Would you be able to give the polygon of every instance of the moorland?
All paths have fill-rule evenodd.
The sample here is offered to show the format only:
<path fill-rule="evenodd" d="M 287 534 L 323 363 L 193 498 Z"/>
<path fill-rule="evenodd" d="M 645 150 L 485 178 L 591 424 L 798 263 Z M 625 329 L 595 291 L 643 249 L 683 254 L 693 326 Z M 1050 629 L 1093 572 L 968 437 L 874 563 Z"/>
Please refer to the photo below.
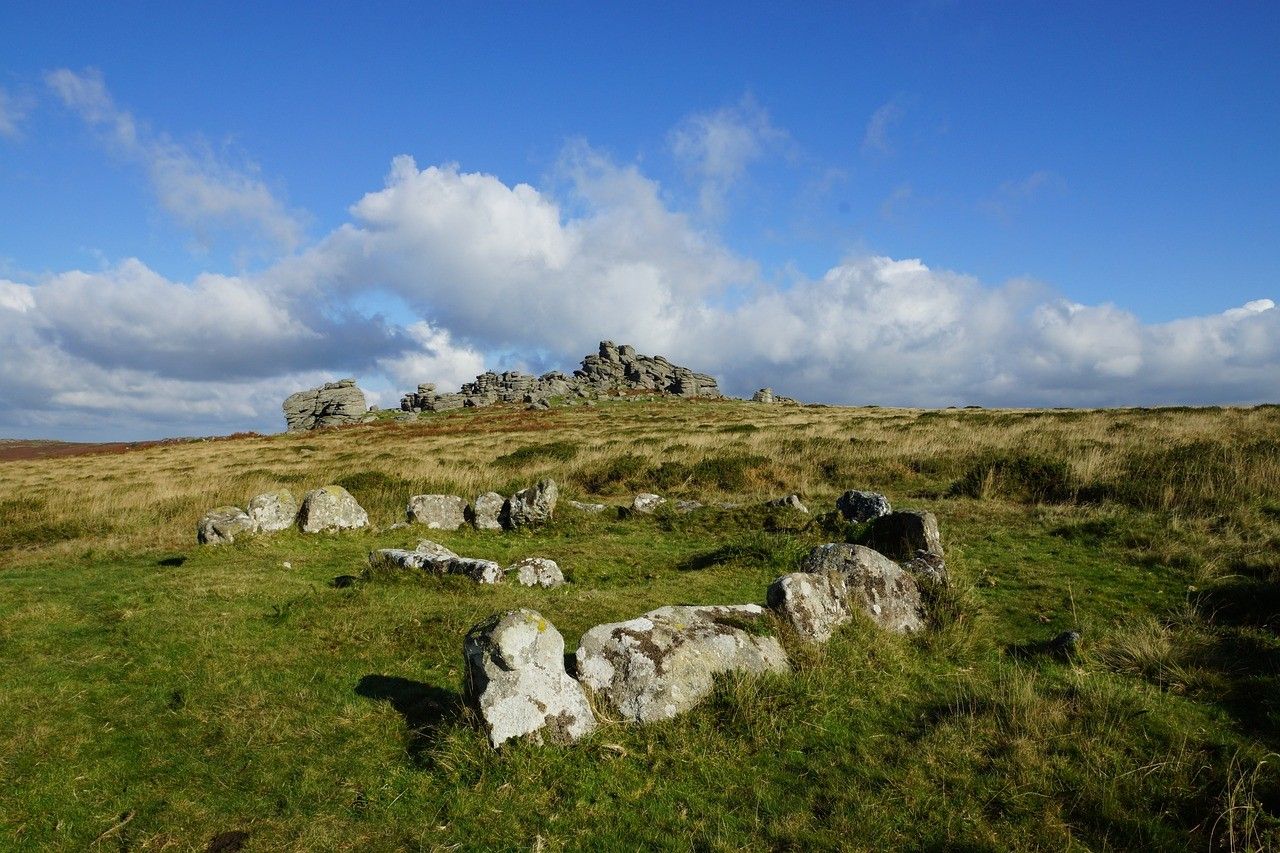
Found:
<path fill-rule="evenodd" d="M 1280 841 L 1280 407 L 1040 410 L 842 408 L 648 398 L 535 411 L 503 406 L 305 433 L 166 443 L 112 453 L 0 461 L 0 848 L 84 850 L 674 849 L 1265 850 Z M 952 590 L 933 603 L 927 632 L 895 637 L 857 620 L 820 648 L 790 643 L 791 674 L 722 678 L 709 699 L 675 720 L 640 726 L 605 718 L 597 732 L 569 747 L 514 742 L 494 751 L 461 700 L 461 641 L 468 628 L 496 611 L 529 606 L 551 619 L 573 649 L 584 630 L 671 603 L 754 603 L 814 545 L 859 535 L 826 514 L 848 488 L 882 491 L 896 507 L 929 509 L 940 520 Z M 623 517 L 560 508 L 552 525 L 513 532 L 396 528 L 410 494 L 510 492 L 552 476 L 566 498 L 625 504 L 639 491 L 743 507 Z M 316 537 L 289 532 L 209 548 L 196 545 L 195 524 L 205 510 L 283 486 L 299 493 L 331 482 L 346 487 L 370 513 L 370 529 Z M 570 583 L 555 589 L 479 585 L 459 576 L 376 574 L 339 588 L 334 577 L 361 574 L 371 548 L 410 547 L 426 536 L 462 553 L 506 563 L 533 554 L 556 559 Z M 812 510 L 806 515 L 761 506 L 765 500 L 795 491 Z M 1082 635 L 1071 654 L 1045 654 L 1046 641 L 1069 628 Z"/>

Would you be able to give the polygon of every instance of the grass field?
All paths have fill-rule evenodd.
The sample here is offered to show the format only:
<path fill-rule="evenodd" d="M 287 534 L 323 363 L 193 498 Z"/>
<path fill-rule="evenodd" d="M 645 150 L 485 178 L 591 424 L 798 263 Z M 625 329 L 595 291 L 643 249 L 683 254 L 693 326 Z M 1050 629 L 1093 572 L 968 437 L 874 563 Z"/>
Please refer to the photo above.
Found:
<path fill-rule="evenodd" d="M 1280 842 L 1280 408 L 1041 411 L 851 409 L 656 400 L 536 411 L 494 407 L 326 432 L 168 444 L 123 453 L 3 462 L 0 477 L 0 849 L 191 850 L 571 849 L 1278 850 Z M 871 489 L 938 515 L 956 587 L 923 637 L 890 637 L 857 622 L 820 650 L 789 643 L 795 672 L 785 677 L 723 679 L 708 702 L 671 722 L 641 726 L 609 722 L 575 746 L 490 748 L 460 703 L 462 636 L 472 624 L 501 609 L 532 606 L 560 628 L 571 651 L 586 628 L 666 604 L 762 602 L 766 586 L 814 545 L 857 533 L 818 518 L 845 488 Z M 555 524 L 533 533 L 390 531 L 412 493 L 510 491 L 551 475 L 566 496 L 624 503 L 637 491 L 750 504 L 746 509 L 621 519 L 560 510 Z M 206 509 L 284 486 L 298 493 L 328 483 L 344 484 L 370 512 L 372 530 L 308 538 L 291 532 L 212 549 L 195 546 L 195 522 Z M 459 577 L 379 576 L 343 589 L 330 585 L 336 575 L 359 574 L 372 547 L 410 546 L 426 535 L 464 554 L 503 561 L 536 554 L 558 560 L 571 583 L 555 590 L 479 586 Z M 1084 636 L 1072 659 L 1040 653 L 1042 642 L 1073 626 Z M 811 519 L 753 505 L 795 490 L 813 510 Z"/>

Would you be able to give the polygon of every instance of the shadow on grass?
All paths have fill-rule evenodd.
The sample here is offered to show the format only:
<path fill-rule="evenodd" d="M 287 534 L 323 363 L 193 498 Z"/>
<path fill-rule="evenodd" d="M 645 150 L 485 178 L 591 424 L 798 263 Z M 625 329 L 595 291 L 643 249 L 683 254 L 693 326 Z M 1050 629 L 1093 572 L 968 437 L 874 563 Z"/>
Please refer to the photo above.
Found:
<path fill-rule="evenodd" d="M 184 556 L 174 556 L 161 559 L 162 560 L 157 561 L 157 565 L 163 567 L 175 568 L 181 566 L 185 563 L 187 558 Z"/>
<path fill-rule="evenodd" d="M 369 699 L 388 702 L 404 719 L 407 731 L 406 749 L 411 759 L 418 764 L 424 764 L 427 751 L 442 728 L 460 719 L 463 709 L 462 697 L 458 693 L 397 676 L 370 674 L 362 677 L 354 690 L 356 694 Z"/>

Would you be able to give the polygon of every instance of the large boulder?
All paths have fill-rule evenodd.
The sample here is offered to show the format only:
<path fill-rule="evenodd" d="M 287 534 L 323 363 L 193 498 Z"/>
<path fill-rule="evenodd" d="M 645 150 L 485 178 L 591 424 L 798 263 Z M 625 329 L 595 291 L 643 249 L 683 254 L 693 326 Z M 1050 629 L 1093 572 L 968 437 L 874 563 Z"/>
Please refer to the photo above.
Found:
<path fill-rule="evenodd" d="M 511 529 L 544 524 L 552 520 L 558 497 L 558 487 L 553 479 L 543 479 L 533 486 L 520 491 L 510 497 L 504 504 L 501 519 L 504 528 Z"/>
<path fill-rule="evenodd" d="M 895 633 L 909 633 L 924 629 L 923 608 L 918 587 L 912 575 L 882 554 L 865 546 L 842 543 L 832 543 L 815 547 L 802 561 L 801 570 L 806 573 L 820 575 L 837 574 L 843 578 L 849 605 L 860 609 L 880 627 Z"/>
<path fill-rule="evenodd" d="M 798 572 L 778 577 L 767 590 L 767 604 L 794 629 L 797 635 L 811 642 L 822 643 L 827 642 L 837 628 L 851 620 L 846 582 L 841 574 L 833 572 L 813 574 Z"/>
<path fill-rule="evenodd" d="M 485 584 L 496 584 L 502 582 L 504 575 L 503 567 L 496 562 L 477 558 L 458 557 L 448 562 L 446 568 L 447 573 L 463 575 L 478 583 Z"/>
<path fill-rule="evenodd" d="M 506 498 L 495 492 L 487 492 L 476 497 L 474 504 L 468 511 L 468 519 L 477 530 L 502 530 L 501 517 Z"/>
<path fill-rule="evenodd" d="M 254 530 L 258 532 L 279 532 L 294 526 L 299 509 L 298 501 L 288 489 L 260 494 L 251 499 L 248 506 L 248 514 L 253 523 Z"/>
<path fill-rule="evenodd" d="M 406 510 L 406 517 L 409 522 L 424 525 L 430 529 L 456 530 L 464 524 L 467 505 L 461 497 L 451 495 L 429 494 L 410 497 Z"/>
<path fill-rule="evenodd" d="M 345 379 L 315 388 L 294 393 L 284 401 L 283 408 L 288 431 L 301 431 L 360 422 L 368 411 L 363 391 L 356 386 L 354 379 Z"/>
<path fill-rule="evenodd" d="M 671 606 L 659 608 L 629 621 L 599 625 L 583 634 L 576 656 L 580 681 L 618 709 L 624 717 L 641 722 L 668 719 L 691 708 L 712 691 L 715 674 L 730 672 L 760 673 L 788 671 L 787 658 L 777 638 L 761 631 L 769 627 L 769 614 L 756 604 L 721 606 Z"/>
<path fill-rule="evenodd" d="M 893 512 L 874 519 L 868 531 L 866 545 L 896 560 L 909 560 L 914 558 L 920 550 L 942 557 L 943 551 L 939 528 L 935 515 L 926 511 L 906 510 Z"/>
<path fill-rule="evenodd" d="M 507 567 L 506 572 L 515 574 L 519 583 L 524 586 L 531 587 L 537 586 L 547 588 L 559 587 L 565 583 L 562 571 L 555 561 L 540 557 L 529 557 L 520 560 Z"/>
<path fill-rule="evenodd" d="M 360 528 L 368 526 L 368 514 L 345 488 L 335 485 L 329 485 L 310 491 L 304 497 L 298 516 L 299 527 L 303 533 L 312 533 Z"/>
<path fill-rule="evenodd" d="M 208 511 L 199 521 L 197 527 L 197 538 L 199 543 L 212 545 L 231 544 L 237 534 L 253 532 L 253 520 L 244 510 L 233 506 L 222 506 Z"/>
<path fill-rule="evenodd" d="M 478 712 L 494 748 L 513 738 L 528 738 L 539 742 L 566 743 L 575 741 L 594 730 L 596 722 L 582 687 L 566 673 L 564 665 L 564 640 L 560 633 L 535 610 L 521 609 L 496 615 L 473 627 L 465 637 L 463 648 L 466 668 L 465 698 Z"/>
<path fill-rule="evenodd" d="M 883 494 L 854 490 L 847 490 L 836 500 L 836 509 L 845 520 L 860 523 L 889 514 L 892 510 L 888 500 Z"/>

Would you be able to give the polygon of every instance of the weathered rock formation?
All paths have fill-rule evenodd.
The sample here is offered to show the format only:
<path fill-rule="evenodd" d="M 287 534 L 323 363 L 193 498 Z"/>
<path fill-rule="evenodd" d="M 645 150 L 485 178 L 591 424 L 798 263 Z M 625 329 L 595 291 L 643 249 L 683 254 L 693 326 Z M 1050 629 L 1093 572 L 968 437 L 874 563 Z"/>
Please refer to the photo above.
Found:
<path fill-rule="evenodd" d="M 540 557 L 526 557 L 507 567 L 506 572 L 515 574 L 519 583 L 524 586 L 531 587 L 537 586 L 547 588 L 559 587 L 565 583 L 562 571 L 555 561 Z"/>
<path fill-rule="evenodd" d="M 715 377 L 672 363 L 664 357 L 637 354 L 634 347 L 602 340 L 597 354 L 587 355 L 571 377 L 555 370 L 536 377 L 515 371 L 483 373 L 454 393 L 437 394 L 436 385 L 429 383 L 419 384 L 417 391 L 403 396 L 400 407 L 405 412 L 442 411 L 466 407 L 480 407 L 500 403 L 543 403 L 554 397 L 586 397 L 614 392 L 650 392 L 685 397 L 719 398 L 721 394 Z"/>
<path fill-rule="evenodd" d="M 285 400 L 283 409 L 288 431 L 300 431 L 361 422 L 367 411 L 365 396 L 352 379 L 345 379 L 315 388 L 294 393 Z"/>
<path fill-rule="evenodd" d="M 722 606 L 666 606 L 629 621 L 596 626 L 584 634 L 576 654 L 580 681 L 611 703 L 624 717 L 641 722 L 667 719 L 687 710 L 711 692 L 715 674 L 730 672 L 760 673 L 789 671 L 788 660 L 777 638 L 760 632 L 768 626 L 769 614 L 757 605 L 730 605 Z"/>
<path fill-rule="evenodd" d="M 521 609 L 496 615 L 473 627 L 465 637 L 463 647 L 466 670 L 465 698 L 477 710 L 494 748 L 513 738 L 527 738 L 538 742 L 571 743 L 594 730 L 596 722 L 582 687 L 564 669 L 564 637 L 535 610 Z"/>
<path fill-rule="evenodd" d="M 503 527 L 507 529 L 542 525 L 552 520 L 558 497 L 558 487 L 554 480 L 545 479 L 539 481 L 536 485 L 517 492 L 504 503 L 500 515 L 500 521 Z"/>
<path fill-rule="evenodd" d="M 501 494 L 494 492 L 487 492 L 476 497 L 473 505 L 467 508 L 467 518 L 477 530 L 502 530 L 501 517 L 506 500 Z"/>
<path fill-rule="evenodd" d="M 845 520 L 859 523 L 871 520 L 889 514 L 892 510 L 888 499 L 883 495 L 878 493 L 855 490 L 847 490 L 836 500 L 836 509 Z"/>
<path fill-rule="evenodd" d="M 430 495 L 417 495 L 410 498 L 406 510 L 406 517 L 409 522 L 424 525 L 430 529 L 456 530 L 465 523 L 467 504 L 460 496 L 432 494 Z"/>
<path fill-rule="evenodd" d="M 269 533 L 283 531 L 295 525 L 300 506 L 297 500 L 289 489 L 260 494 L 251 499 L 248 506 L 248 514 L 252 521 L 256 532 Z"/>
<path fill-rule="evenodd" d="M 369 554 L 370 567 L 376 569 L 414 569 L 436 574 L 459 574 L 481 584 L 496 584 L 503 580 L 504 573 L 502 567 L 494 561 L 459 556 L 444 546 L 429 540 L 421 540 L 415 550 L 397 549 L 378 549 Z"/>
<path fill-rule="evenodd" d="M 843 576 L 838 573 L 815 573 L 795 572 L 776 579 L 767 590 L 767 604 L 794 629 L 801 638 L 816 643 L 826 643 L 838 627 L 852 619 L 848 603 L 848 590 Z"/>
<path fill-rule="evenodd" d="M 922 551 L 942 557 L 943 551 L 939 528 L 935 515 L 926 511 L 914 510 L 901 510 L 874 518 L 871 524 L 866 542 L 868 546 L 891 558 L 898 560 L 910 560 L 915 558 L 918 552 Z"/>

